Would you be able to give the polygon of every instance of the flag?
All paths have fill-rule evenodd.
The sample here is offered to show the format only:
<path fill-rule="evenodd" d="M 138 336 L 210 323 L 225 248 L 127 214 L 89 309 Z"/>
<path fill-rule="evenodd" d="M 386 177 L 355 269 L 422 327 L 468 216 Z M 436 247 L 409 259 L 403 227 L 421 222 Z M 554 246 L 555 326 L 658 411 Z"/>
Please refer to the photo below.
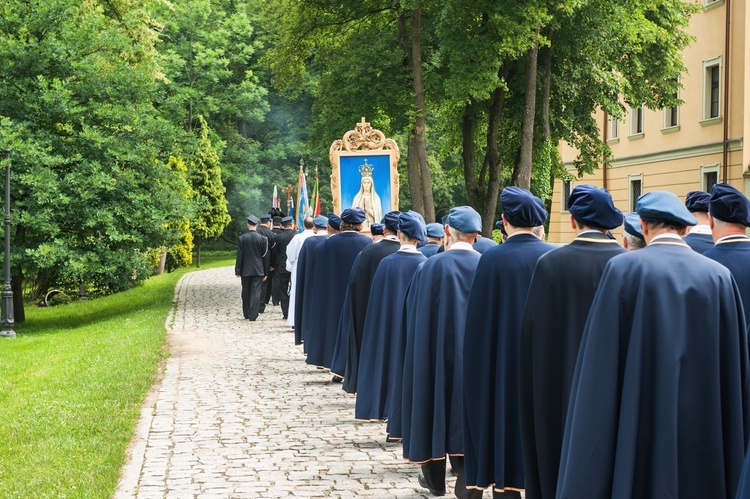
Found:
<path fill-rule="evenodd" d="M 298 232 L 304 229 L 304 220 L 310 216 L 309 204 L 306 185 L 306 181 L 302 166 L 300 166 L 298 189 L 298 202 L 297 206 Z"/>
<path fill-rule="evenodd" d="M 275 210 L 279 209 L 279 203 L 278 196 L 277 187 L 278 186 L 274 185 L 272 202 L 272 206 Z"/>
<path fill-rule="evenodd" d="M 288 213 L 288 217 L 289 216 L 293 217 L 294 211 L 294 207 L 293 196 L 290 195 L 288 199 L 289 199 Z"/>
<path fill-rule="evenodd" d="M 312 211 L 314 216 L 320 215 L 320 205 L 319 188 L 317 174 L 316 172 L 316 176 L 314 190 L 312 198 L 313 200 L 313 206 Z"/>

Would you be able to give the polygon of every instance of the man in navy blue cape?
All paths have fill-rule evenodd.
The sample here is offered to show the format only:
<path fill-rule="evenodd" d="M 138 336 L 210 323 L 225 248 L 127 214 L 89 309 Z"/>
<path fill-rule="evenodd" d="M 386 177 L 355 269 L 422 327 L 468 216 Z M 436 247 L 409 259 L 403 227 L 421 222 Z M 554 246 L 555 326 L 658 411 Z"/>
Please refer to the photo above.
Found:
<path fill-rule="evenodd" d="M 453 468 L 458 474 L 455 493 L 459 497 L 481 497 L 481 490 L 466 491 L 463 464 L 463 343 L 469 292 L 480 256 L 471 246 L 481 230 L 481 216 L 470 206 L 451 208 L 447 219 L 446 251 L 430 258 L 418 267 L 407 294 L 406 303 L 407 342 L 404 359 L 402 405 L 403 455 L 409 462 L 422 465 L 419 483 L 437 495 L 445 492 L 446 453 L 451 459 Z"/>
<path fill-rule="evenodd" d="M 695 219 L 674 194 L 664 191 L 652 191 L 640 197 L 636 204 L 647 248 L 613 257 L 605 268 L 586 323 L 572 385 L 561 460 L 557 499 L 693 498 L 734 499 L 739 484 L 748 436 L 748 360 L 746 326 L 738 288 L 728 269 L 692 250 L 681 238 Z"/>
<path fill-rule="evenodd" d="M 316 216 L 313 222 L 317 230 L 313 236 L 307 238 L 303 243 L 296 263 L 294 321 L 295 345 L 303 344 L 305 333 L 305 327 L 309 321 L 311 294 L 314 273 L 317 267 L 316 262 L 316 247 L 325 242 L 328 236 L 328 218 L 321 216 Z"/>
<path fill-rule="evenodd" d="M 746 321 L 750 322 L 750 241 L 745 232 L 750 223 L 750 200 L 735 188 L 727 184 L 715 184 L 712 190 L 709 209 L 711 230 L 716 241 L 715 247 L 705 252 L 705 256 L 719 262 L 730 270 L 739 288 L 743 303 Z"/>
<path fill-rule="evenodd" d="M 574 187 L 569 199 L 570 222 L 577 235 L 571 243 L 548 253 L 539 258 L 529 289 L 521 334 L 520 383 L 521 433 L 524 463 L 525 491 L 526 499 L 555 499 L 559 464 L 570 386 L 577 357 L 578 349 L 590 306 L 606 263 L 613 257 L 626 251 L 616 241 L 607 237 L 606 232 L 623 224 L 623 215 L 615 206 L 607 190 L 584 184 Z"/>
<path fill-rule="evenodd" d="M 385 214 L 383 220 L 384 238 L 364 248 L 357 257 L 350 273 L 345 302 L 338 325 L 337 340 L 332 362 L 331 372 L 343 378 L 343 390 L 351 394 L 357 393 L 359 356 L 365 319 L 372 281 L 377 268 L 382 259 L 398 250 L 400 246 L 397 236 L 399 211 L 392 211 Z"/>
<path fill-rule="evenodd" d="M 637 213 L 628 213 L 624 215 L 623 232 L 623 247 L 629 251 L 645 248 L 646 244 L 641 231 L 640 218 Z"/>
<path fill-rule="evenodd" d="M 348 280 L 354 261 L 361 250 L 372 243 L 371 238 L 359 233 L 365 218 L 364 212 L 358 208 L 348 208 L 341 213 L 341 233 L 334 235 L 319 247 L 320 254 L 312 290 L 312 308 L 316 313 L 315 320 L 309 323 L 307 336 L 305 340 L 307 349 L 307 363 L 313 365 L 330 369 L 331 365 L 340 317 L 345 298 Z"/>
<path fill-rule="evenodd" d="M 538 258 L 556 247 L 540 240 L 532 231 L 534 227 L 542 225 L 548 216 L 543 203 L 528 190 L 515 187 L 505 187 L 500 196 L 503 223 L 509 236 L 505 242 L 484 252 L 479 262 L 469 298 L 464 346 L 464 444 L 467 487 L 483 489 L 494 485 L 493 497 L 520 498 L 520 492 L 524 487 L 523 463 L 520 434 L 518 382 L 521 323 L 528 290 Z"/>
<path fill-rule="evenodd" d="M 435 255 L 442 246 L 442 240 L 444 236 L 444 227 L 438 223 L 431 223 L 426 225 L 426 231 L 425 238 L 426 242 L 423 246 L 416 248 L 428 258 Z"/>
<path fill-rule="evenodd" d="M 685 203 L 686 208 L 695 218 L 697 222 L 688 232 L 683 239 L 692 249 L 700 253 L 704 253 L 714 247 L 714 241 L 712 235 L 708 216 L 710 197 L 709 193 L 702 191 L 692 191 L 687 193 Z"/>
<path fill-rule="evenodd" d="M 398 234 L 401 246 L 398 251 L 382 260 L 375 273 L 367 307 L 368 311 L 364 325 L 359 363 L 358 386 L 355 408 L 355 418 L 359 420 L 374 421 L 389 420 L 390 396 L 396 391 L 398 400 L 397 407 L 401 406 L 401 389 L 404 349 L 405 351 L 404 306 L 406 293 L 410 282 L 418 266 L 427 258 L 415 248 L 417 244 L 424 236 L 425 230 L 419 222 L 409 215 L 403 213 L 399 215 Z"/>

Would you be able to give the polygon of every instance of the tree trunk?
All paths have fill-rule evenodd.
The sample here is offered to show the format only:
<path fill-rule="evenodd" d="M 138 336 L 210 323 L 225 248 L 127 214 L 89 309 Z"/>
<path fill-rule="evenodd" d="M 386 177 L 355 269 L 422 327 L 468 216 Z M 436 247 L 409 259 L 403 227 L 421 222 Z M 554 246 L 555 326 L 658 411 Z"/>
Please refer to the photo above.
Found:
<path fill-rule="evenodd" d="M 407 155 L 407 173 L 410 189 L 412 204 L 412 209 L 420 213 L 424 213 L 424 201 L 420 177 L 419 174 L 419 167 L 417 157 L 415 137 L 410 134 L 409 139 Z"/>
<path fill-rule="evenodd" d="M 427 223 L 435 221 L 435 212 L 431 180 L 427 159 L 425 133 L 425 93 L 423 77 L 421 53 L 421 4 L 419 4 L 412 14 L 412 62 L 413 85 L 415 96 L 415 124 L 414 128 L 417 157 L 421 178 L 422 193 L 424 201 L 424 217 Z"/>
<path fill-rule="evenodd" d="M 481 205 L 482 230 L 484 237 L 491 237 L 498 200 L 498 196 L 501 182 L 502 164 L 499 158 L 499 147 L 498 143 L 500 122 L 504 105 L 505 93 L 503 87 L 497 87 L 493 93 L 493 99 L 490 105 L 489 112 L 487 138 L 487 148 L 481 181 L 487 178 L 486 183 L 487 187 L 484 204 Z M 487 176 L 483 175 L 485 171 Z"/>
<path fill-rule="evenodd" d="M 462 154 L 465 184 L 466 186 L 469 204 L 473 206 L 480 206 L 482 203 L 481 189 L 476 180 L 475 165 L 475 151 L 474 136 L 475 118 L 473 110 L 474 105 L 471 102 L 466 105 L 462 119 Z"/>
<path fill-rule="evenodd" d="M 159 259 L 155 273 L 155 275 L 163 275 L 165 268 L 167 253 L 167 247 L 161 247 L 159 255 Z"/>
<path fill-rule="evenodd" d="M 523 118 L 520 156 L 517 168 L 516 182 L 520 188 L 530 189 L 533 146 L 534 124 L 536 105 L 537 77 L 538 41 L 536 41 L 527 56 L 524 117 Z"/>
<path fill-rule="evenodd" d="M 202 239 L 199 235 L 195 237 L 196 241 L 196 245 L 195 243 L 196 251 L 196 268 L 200 268 L 201 262 L 201 245 Z"/>
<path fill-rule="evenodd" d="M 22 269 L 19 265 L 17 274 L 11 276 L 11 287 L 13 294 L 13 305 L 14 323 L 17 324 L 25 322 L 25 312 L 23 290 L 23 274 Z"/>

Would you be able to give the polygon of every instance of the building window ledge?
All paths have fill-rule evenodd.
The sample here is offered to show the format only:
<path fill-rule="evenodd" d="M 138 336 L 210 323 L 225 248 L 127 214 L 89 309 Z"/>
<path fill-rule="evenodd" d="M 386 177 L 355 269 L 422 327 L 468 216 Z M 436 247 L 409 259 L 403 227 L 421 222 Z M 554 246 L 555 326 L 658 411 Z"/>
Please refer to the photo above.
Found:
<path fill-rule="evenodd" d="M 644 137 L 644 133 L 642 132 L 640 133 L 632 134 L 627 136 L 628 140 L 636 140 L 643 139 Z"/>
<path fill-rule="evenodd" d="M 720 117 L 711 118 L 702 120 L 699 122 L 702 127 L 711 126 L 711 125 L 720 124 L 722 121 L 722 117 L 718 116 Z"/>
<path fill-rule="evenodd" d="M 720 0 L 712 1 L 706 0 L 705 2 L 704 0 L 703 10 L 704 12 L 712 10 L 721 6 L 725 3 L 724 0 Z"/>
<path fill-rule="evenodd" d="M 673 126 L 662 128 L 661 131 L 662 134 L 669 134 L 679 132 L 681 127 L 678 125 L 674 126 Z"/>
<path fill-rule="evenodd" d="M 620 140 L 619 137 L 617 137 L 613 138 L 607 139 L 606 143 L 609 144 L 614 144 L 619 143 Z"/>

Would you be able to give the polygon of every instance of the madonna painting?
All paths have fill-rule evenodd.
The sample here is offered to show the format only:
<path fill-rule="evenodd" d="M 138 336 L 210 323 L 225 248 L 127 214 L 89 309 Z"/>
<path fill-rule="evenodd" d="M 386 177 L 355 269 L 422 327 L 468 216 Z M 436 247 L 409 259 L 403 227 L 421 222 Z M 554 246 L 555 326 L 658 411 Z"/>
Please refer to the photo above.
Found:
<path fill-rule="evenodd" d="M 383 216 L 382 202 L 377 192 L 372 174 L 374 167 L 365 160 L 364 162 L 358 169 L 361 177 L 359 190 L 355 196 L 352 203 L 352 207 L 361 208 L 365 214 L 365 221 L 363 225 L 363 230 L 369 230 L 371 223 L 378 223 L 382 220 Z"/>

